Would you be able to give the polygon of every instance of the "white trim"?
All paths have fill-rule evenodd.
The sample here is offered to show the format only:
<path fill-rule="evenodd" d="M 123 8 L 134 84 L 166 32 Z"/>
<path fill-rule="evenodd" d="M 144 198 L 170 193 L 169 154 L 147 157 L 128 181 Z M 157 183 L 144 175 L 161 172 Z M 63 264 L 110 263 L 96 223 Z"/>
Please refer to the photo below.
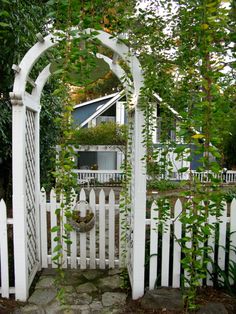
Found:
<path fill-rule="evenodd" d="M 105 104 L 99 109 L 95 112 L 88 118 L 83 122 L 81 123 L 79 127 L 82 127 L 89 123 L 89 122 L 97 117 L 101 114 L 106 110 L 111 107 L 114 103 L 124 96 L 125 94 L 124 90 L 123 90 L 117 94 L 109 101 Z"/>
<path fill-rule="evenodd" d="M 118 93 L 115 93 L 108 95 L 98 98 L 87 101 L 83 103 L 78 104 L 73 107 L 75 109 L 88 105 L 93 104 L 91 103 L 99 102 L 103 100 L 105 100 L 109 98 L 112 98 L 118 94 L 120 92 L 116 92 Z"/>

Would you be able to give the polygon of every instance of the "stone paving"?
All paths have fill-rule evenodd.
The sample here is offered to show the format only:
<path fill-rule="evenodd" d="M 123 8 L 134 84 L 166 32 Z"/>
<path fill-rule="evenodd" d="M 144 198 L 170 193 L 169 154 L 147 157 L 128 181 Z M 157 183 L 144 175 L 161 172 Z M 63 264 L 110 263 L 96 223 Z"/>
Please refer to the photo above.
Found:
<path fill-rule="evenodd" d="M 110 270 L 100 270 L 65 270 L 65 277 L 63 286 L 64 290 L 64 305 L 61 305 L 57 298 L 57 289 L 55 284 L 56 272 L 52 270 L 46 270 L 42 273 L 33 293 L 28 300 L 28 304 L 13 312 L 16 314 L 30 313 L 41 314 L 87 314 L 91 313 L 96 314 L 100 313 L 103 314 L 122 313 L 123 307 L 125 306 L 127 295 L 121 288 L 120 270 L 116 269 Z"/>

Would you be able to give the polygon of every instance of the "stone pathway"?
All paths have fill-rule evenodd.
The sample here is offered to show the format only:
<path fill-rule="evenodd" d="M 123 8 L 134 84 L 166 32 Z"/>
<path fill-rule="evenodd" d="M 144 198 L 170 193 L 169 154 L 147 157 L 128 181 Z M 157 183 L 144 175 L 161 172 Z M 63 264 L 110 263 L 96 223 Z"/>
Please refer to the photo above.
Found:
<path fill-rule="evenodd" d="M 33 293 L 30 297 L 27 304 L 13 313 L 18 314 L 24 313 L 45 314 L 72 314 L 76 313 L 81 314 L 99 314 L 122 313 L 126 302 L 127 294 L 120 289 L 121 281 L 119 274 L 121 270 L 115 269 L 111 270 L 65 270 L 65 278 L 63 286 L 64 290 L 64 299 L 65 305 L 61 305 L 57 299 L 57 289 L 55 285 L 55 280 L 56 272 L 53 270 L 46 270 L 42 273 Z"/>

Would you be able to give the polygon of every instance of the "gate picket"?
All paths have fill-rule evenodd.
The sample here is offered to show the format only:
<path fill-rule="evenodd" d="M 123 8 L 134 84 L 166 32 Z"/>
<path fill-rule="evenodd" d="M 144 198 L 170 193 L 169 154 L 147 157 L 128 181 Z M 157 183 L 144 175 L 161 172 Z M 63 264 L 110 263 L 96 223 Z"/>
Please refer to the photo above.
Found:
<path fill-rule="evenodd" d="M 70 239 L 72 243 L 71 242 L 70 249 L 70 253 L 71 259 L 70 264 L 72 269 L 76 269 L 77 267 L 77 232 L 78 231 L 74 230 L 70 232 Z M 72 210 L 73 210 L 76 204 L 76 200 L 77 196 L 74 190 L 72 190 L 73 195 L 72 202 Z"/>
<path fill-rule="evenodd" d="M 228 204 L 224 203 L 224 209 L 221 217 L 219 217 L 218 221 L 220 221 L 219 226 L 219 237 L 218 260 L 218 266 L 223 270 L 225 270 L 225 256 L 226 252 L 225 248 L 226 244 L 226 230 L 227 212 L 227 205 Z"/>
<path fill-rule="evenodd" d="M 159 213 L 156 202 L 153 202 L 151 208 L 151 215 L 150 234 L 150 249 L 149 278 L 149 287 L 150 289 L 154 289 L 155 284 L 157 277 L 157 263 L 158 243 L 158 221 Z"/>
<path fill-rule="evenodd" d="M 47 259 L 48 251 L 48 245 L 47 226 L 47 211 L 46 196 L 46 192 L 44 188 L 41 189 L 40 198 L 40 217 L 41 223 L 40 221 L 41 233 L 41 252 L 42 258 L 41 256 L 42 266 L 43 268 L 47 268 L 48 266 L 48 257 Z"/>
<path fill-rule="evenodd" d="M 54 189 L 52 189 L 50 193 L 50 202 L 51 206 L 50 210 L 50 214 L 51 228 L 57 226 L 57 217 L 55 212 L 57 208 L 56 194 Z M 54 238 L 58 235 L 57 232 L 51 232 L 51 258 L 53 259 L 54 254 L 54 250 L 58 242 L 54 241 Z M 56 263 L 52 260 L 52 268 L 57 268 L 57 267 Z"/>
<path fill-rule="evenodd" d="M 162 238 L 162 262 L 161 281 L 161 285 L 165 287 L 168 287 L 169 285 L 169 270 L 170 250 L 170 219 L 167 219 L 167 221 L 163 223 Z"/>
<path fill-rule="evenodd" d="M 80 268 L 82 269 L 86 269 L 86 233 L 80 233 Z M 87 216 L 86 215 L 86 204 L 83 202 L 80 205 L 80 211 L 81 217 Z M 80 201 L 87 201 L 86 200 L 86 195 L 84 189 L 81 189 L 80 194 Z"/>
<path fill-rule="evenodd" d="M 109 197 L 109 207 L 108 211 L 109 215 L 108 232 L 109 246 L 108 244 L 109 260 L 109 268 L 114 268 L 115 264 L 115 222 L 115 195 L 113 190 L 110 190 Z"/>
<path fill-rule="evenodd" d="M 179 217 L 182 211 L 182 204 L 180 200 L 181 199 L 178 199 L 175 204 L 174 213 L 174 229 L 173 258 L 173 275 L 172 284 L 173 288 L 179 288 L 180 286 L 180 280 L 181 260 L 181 247 L 178 241 L 182 236 L 182 224 L 179 219 Z"/>
<path fill-rule="evenodd" d="M 105 194 L 103 188 L 100 192 L 99 197 L 99 263 L 100 269 L 105 269 L 105 217 Z"/>
<path fill-rule="evenodd" d="M 96 267 L 96 229 L 97 221 L 96 223 L 97 218 L 96 211 L 96 203 L 95 192 L 93 188 L 90 192 L 89 197 L 89 202 L 91 210 L 94 213 L 95 217 L 95 226 L 90 232 L 89 247 L 90 263 L 90 267 L 91 269 L 95 269 Z"/>

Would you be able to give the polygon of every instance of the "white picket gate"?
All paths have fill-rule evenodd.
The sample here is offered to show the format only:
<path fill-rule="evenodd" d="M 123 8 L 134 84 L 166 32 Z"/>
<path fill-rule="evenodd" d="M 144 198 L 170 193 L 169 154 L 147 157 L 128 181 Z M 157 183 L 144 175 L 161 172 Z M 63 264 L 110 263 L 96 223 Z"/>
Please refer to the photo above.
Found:
<path fill-rule="evenodd" d="M 78 231 L 73 231 L 67 234 L 67 238 L 71 240 L 72 244 L 69 246 L 65 243 L 63 243 L 63 267 L 75 269 L 77 268 L 84 269 L 88 268 L 93 269 L 98 268 L 103 269 L 107 266 L 113 268 L 119 265 L 119 241 L 120 237 L 119 224 L 119 204 L 115 204 L 115 195 L 113 190 L 110 190 L 108 198 L 108 202 L 106 202 L 105 194 L 103 190 L 100 191 L 98 198 L 99 200 L 97 204 L 95 192 L 92 188 L 89 194 L 88 199 L 89 206 L 93 213 L 95 213 L 95 227 L 90 231 L 86 233 L 78 233 Z M 45 190 L 41 190 L 41 244 L 42 266 L 44 268 L 51 267 L 56 268 L 57 267 L 53 262 L 52 258 L 54 254 L 53 251 L 58 243 L 54 241 L 56 234 L 54 233 L 49 233 L 51 228 L 58 225 L 57 215 L 55 214 L 55 210 L 60 207 L 60 200 L 63 200 L 62 196 L 57 197 L 54 190 L 51 190 L 50 199 L 47 201 Z M 86 200 L 85 190 L 82 189 L 79 196 L 79 201 Z M 64 218 L 63 224 L 67 223 L 66 218 Z M 76 196 L 73 203 L 76 204 Z"/>
<path fill-rule="evenodd" d="M 181 247 L 178 241 L 182 236 L 182 231 L 183 227 L 180 221 L 180 214 L 182 210 L 182 202 L 178 199 L 175 204 L 173 214 L 173 216 L 165 222 L 165 231 L 161 234 L 157 231 L 159 222 L 158 219 L 158 213 L 156 202 L 153 203 L 151 209 L 151 218 L 146 220 L 146 226 L 150 226 L 149 230 L 150 244 L 149 278 L 149 289 L 153 289 L 158 278 L 159 278 L 162 286 L 171 286 L 177 288 L 181 286 L 181 274 L 183 274 L 183 270 L 181 266 Z M 229 241 L 232 247 L 236 247 L 236 199 L 234 199 L 228 210 L 226 203 L 223 210 L 222 216 L 218 218 L 210 215 L 208 219 L 209 223 L 219 223 L 219 234 L 218 243 L 215 232 L 208 239 L 208 244 L 212 249 L 212 251 L 208 253 L 214 262 L 215 251 L 218 250 L 216 256 L 218 256 L 217 261 L 219 267 L 224 271 L 226 267 L 226 241 Z M 208 270 L 206 282 L 209 286 L 213 284 L 209 273 L 212 273 L 212 264 L 208 263 Z M 236 262 L 236 253 L 234 250 L 230 250 L 228 260 L 231 261 Z M 229 232 L 229 237 L 227 237 L 227 228 Z M 191 242 L 186 244 L 191 247 Z M 172 246 L 170 244 L 172 240 Z"/>

